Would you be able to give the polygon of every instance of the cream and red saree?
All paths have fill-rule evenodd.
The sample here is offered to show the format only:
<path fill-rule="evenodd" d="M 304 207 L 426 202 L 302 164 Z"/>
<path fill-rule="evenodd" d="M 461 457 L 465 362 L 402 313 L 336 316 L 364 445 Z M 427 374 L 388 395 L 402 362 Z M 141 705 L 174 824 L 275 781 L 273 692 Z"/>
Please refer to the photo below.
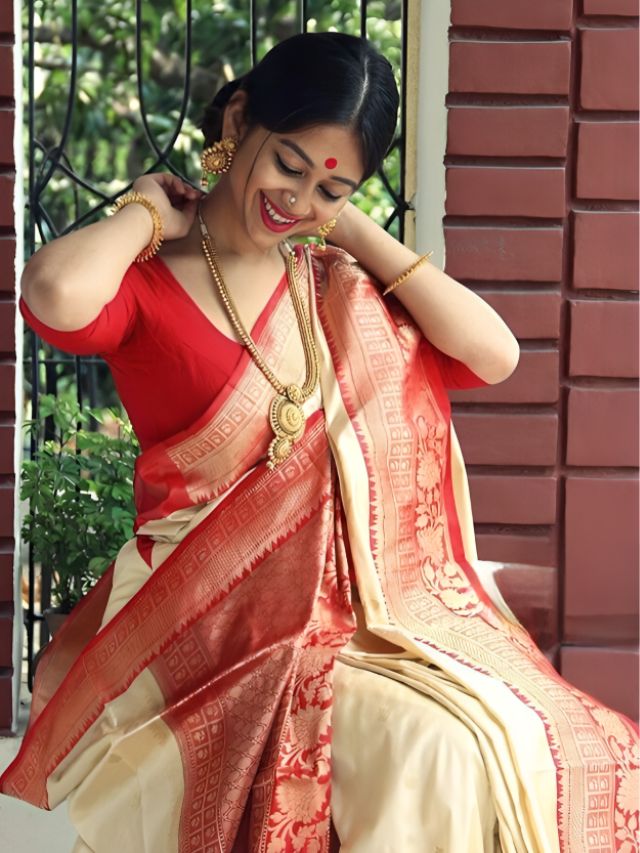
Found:
<path fill-rule="evenodd" d="M 486 768 L 502 851 L 636 851 L 638 744 L 633 724 L 562 680 L 515 619 L 476 559 L 466 477 L 434 351 L 397 300 L 383 301 L 374 282 L 341 250 L 298 250 L 302 281 L 309 283 L 309 303 L 321 364 L 320 389 L 306 404 L 307 425 L 290 458 L 270 472 L 265 455 L 272 436 L 266 414 L 274 391 L 245 350 L 225 389 L 191 428 L 141 454 L 136 469 L 137 533 L 46 649 L 36 675 L 29 726 L 18 756 L 0 778 L 0 791 L 49 809 L 66 799 L 79 836 L 74 850 L 98 853 L 195 853 L 199 851 L 328 851 L 332 799 L 344 817 L 350 794 L 347 777 L 332 781 L 332 753 L 332 704 L 350 699 L 348 673 L 367 673 L 451 714 L 472 733 Z M 291 302 L 285 291 L 256 340 L 277 376 L 299 334 Z M 387 720 L 389 736 L 379 754 L 367 757 L 380 771 L 370 782 L 372 797 L 379 792 L 381 778 L 401 783 L 403 711 L 400 705 Z M 367 842 L 367 826 L 355 827 L 342 816 L 344 850 L 404 851 L 393 837 Z M 356 763 L 368 746 L 343 717 L 340 741 Z M 354 566 L 360 603 L 352 598 L 348 562 Z M 422 846 L 418 837 L 415 849 L 467 853 L 445 846 Z M 342 693 L 334 695 L 335 672 L 341 672 Z"/>

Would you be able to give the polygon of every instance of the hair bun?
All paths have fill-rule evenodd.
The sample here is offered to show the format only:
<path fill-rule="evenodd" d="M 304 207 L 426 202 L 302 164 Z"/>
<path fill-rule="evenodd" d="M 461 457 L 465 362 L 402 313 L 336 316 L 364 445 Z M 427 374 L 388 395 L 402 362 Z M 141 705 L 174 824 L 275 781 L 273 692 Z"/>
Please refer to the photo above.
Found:
<path fill-rule="evenodd" d="M 197 126 L 202 131 L 206 147 L 221 138 L 223 117 L 224 109 L 235 92 L 240 89 L 245 80 L 248 75 L 246 74 L 225 84 L 216 94 L 210 104 L 206 107 L 202 116 Z"/>

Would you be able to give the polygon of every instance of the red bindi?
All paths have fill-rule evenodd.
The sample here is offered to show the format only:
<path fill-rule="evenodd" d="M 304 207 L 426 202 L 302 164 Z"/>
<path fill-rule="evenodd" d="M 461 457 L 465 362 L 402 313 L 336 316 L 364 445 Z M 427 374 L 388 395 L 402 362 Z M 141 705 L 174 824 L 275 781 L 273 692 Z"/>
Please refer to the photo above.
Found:
<path fill-rule="evenodd" d="M 325 160 L 325 167 L 329 169 L 335 169 L 337 165 L 337 159 L 332 157 Z"/>

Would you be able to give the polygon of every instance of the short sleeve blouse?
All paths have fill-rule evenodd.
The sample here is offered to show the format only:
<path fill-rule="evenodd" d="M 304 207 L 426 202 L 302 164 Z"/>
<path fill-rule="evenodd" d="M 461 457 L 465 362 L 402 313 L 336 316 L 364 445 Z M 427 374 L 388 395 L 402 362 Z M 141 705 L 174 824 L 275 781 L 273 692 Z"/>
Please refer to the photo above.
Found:
<path fill-rule="evenodd" d="M 82 328 L 71 331 L 57 330 L 45 324 L 35 316 L 21 296 L 18 306 L 27 324 L 45 341 L 63 351 L 79 355 L 98 354 L 109 364 L 118 392 L 144 450 L 188 427 L 206 410 L 228 381 L 242 354 L 244 345 L 228 337 L 214 326 L 178 281 L 160 256 L 156 255 L 144 264 L 132 264 L 127 270 L 116 296 L 103 307 L 95 319 Z M 467 388 L 487 384 L 462 363 L 431 346 L 446 388 Z M 286 273 L 279 283 L 255 325 L 272 309 L 286 286 Z"/>

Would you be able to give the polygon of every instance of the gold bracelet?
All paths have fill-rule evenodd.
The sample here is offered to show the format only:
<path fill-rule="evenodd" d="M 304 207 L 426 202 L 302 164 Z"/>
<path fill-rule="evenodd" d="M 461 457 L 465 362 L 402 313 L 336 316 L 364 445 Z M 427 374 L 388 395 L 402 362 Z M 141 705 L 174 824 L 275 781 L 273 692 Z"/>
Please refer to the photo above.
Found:
<path fill-rule="evenodd" d="M 420 265 L 429 260 L 434 250 L 433 250 L 423 255 L 403 273 L 397 278 L 384 290 L 382 295 L 386 296 L 394 290 L 408 278 Z"/>
<path fill-rule="evenodd" d="M 135 258 L 135 262 L 139 263 L 147 260 L 155 255 L 163 241 L 164 237 L 163 223 L 159 213 L 156 207 L 151 200 L 137 191 L 132 190 L 119 197 L 112 208 L 113 215 L 129 203 L 140 203 L 150 212 L 153 222 L 154 229 L 152 237 L 149 243 Z"/>

